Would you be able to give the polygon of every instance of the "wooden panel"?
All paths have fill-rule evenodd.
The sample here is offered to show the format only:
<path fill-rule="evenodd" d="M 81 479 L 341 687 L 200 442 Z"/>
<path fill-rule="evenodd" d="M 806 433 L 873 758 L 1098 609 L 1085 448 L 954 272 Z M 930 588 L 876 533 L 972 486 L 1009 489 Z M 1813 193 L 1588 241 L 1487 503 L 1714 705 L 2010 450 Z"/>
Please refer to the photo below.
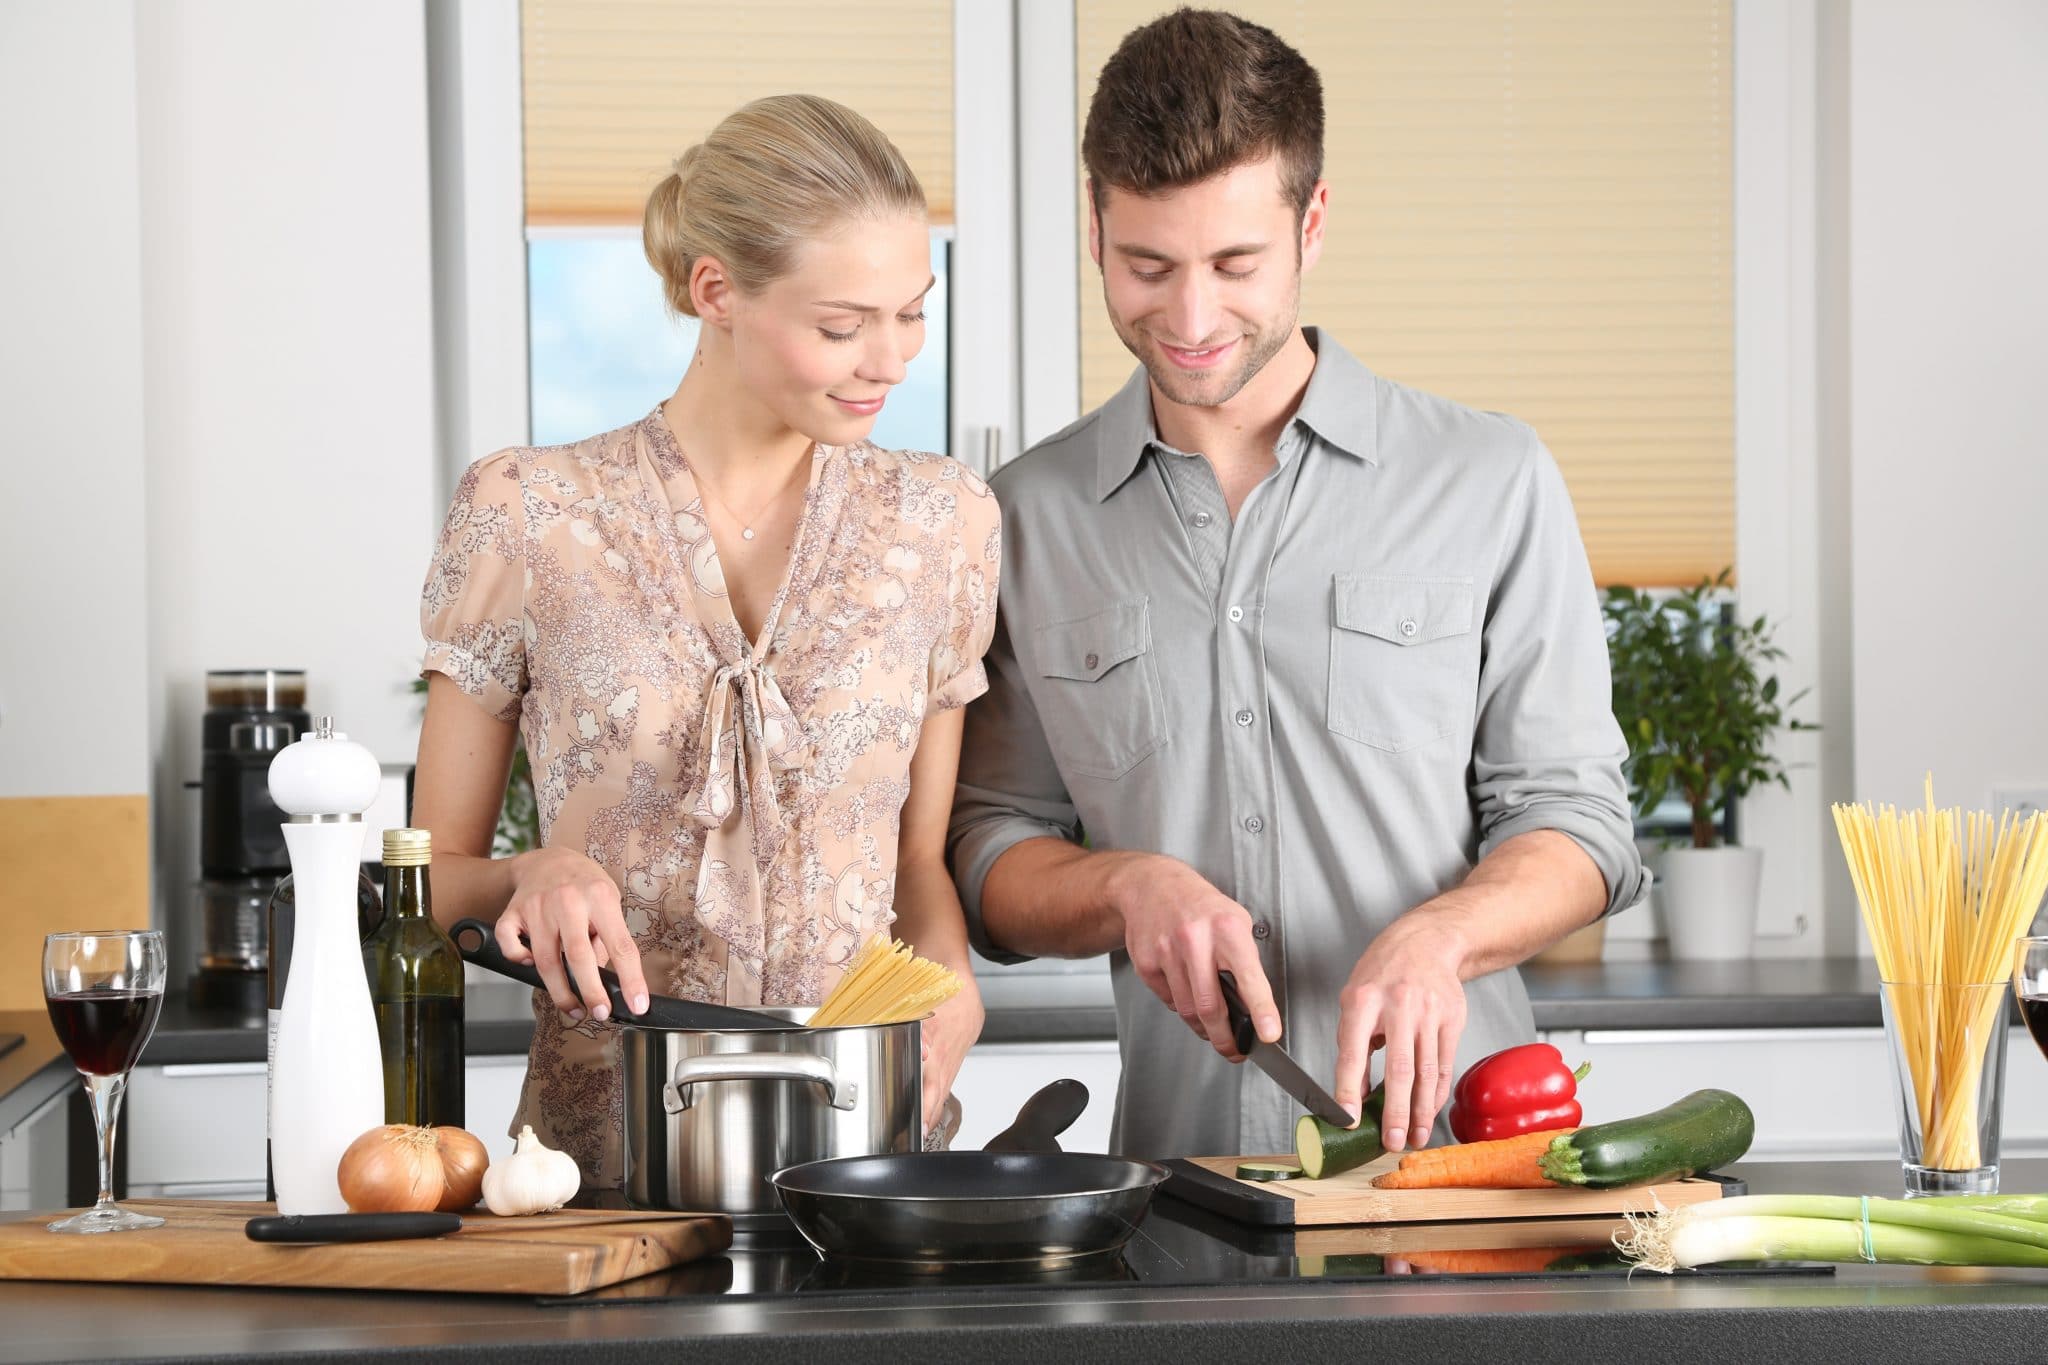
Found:
<path fill-rule="evenodd" d="M 145 795 L 0 798 L 0 940 L 0 960 L 15 968 L 0 974 L 0 1010 L 43 1010 L 40 968 L 43 940 L 47 933 L 91 929 L 136 929 L 149 927 L 149 802 Z"/>
<path fill-rule="evenodd" d="M 566 1210 L 527 1218 L 500 1218 L 487 1214 L 465 1215 L 462 1230 L 440 1238 L 296 1246 L 251 1243 L 243 1232 L 247 1219 L 275 1211 L 269 1203 L 135 1199 L 123 1206 L 167 1218 L 164 1227 L 96 1236 L 50 1234 L 45 1226 L 55 1215 L 43 1212 L 0 1223 L 0 1278 L 343 1288 L 458 1293 L 566 1295 L 614 1284 L 723 1250 L 731 1242 L 730 1220 L 707 1215 Z"/>
<path fill-rule="evenodd" d="M 1238 1181 L 1233 1173 L 1241 1161 L 1295 1162 L 1294 1153 L 1267 1157 L 1197 1157 L 1188 1160 L 1249 1191 L 1248 1197 L 1270 1206 L 1268 1196 L 1291 1202 L 1291 1222 L 1296 1226 L 1585 1217 L 1650 1211 L 1720 1198 L 1722 1186 L 1712 1180 L 1694 1179 L 1614 1190 L 1573 1188 L 1498 1190 L 1472 1189 L 1381 1190 L 1371 1186 L 1372 1177 L 1397 1167 L 1401 1154 L 1392 1152 L 1358 1169 L 1325 1179 L 1260 1182 Z"/>

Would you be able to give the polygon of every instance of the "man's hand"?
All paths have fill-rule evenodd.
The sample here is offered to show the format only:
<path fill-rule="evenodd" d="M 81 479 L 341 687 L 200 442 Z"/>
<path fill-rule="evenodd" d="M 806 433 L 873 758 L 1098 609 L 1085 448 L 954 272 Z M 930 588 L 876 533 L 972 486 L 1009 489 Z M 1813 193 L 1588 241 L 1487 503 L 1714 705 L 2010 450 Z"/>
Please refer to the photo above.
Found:
<path fill-rule="evenodd" d="M 1383 1140 L 1389 1151 L 1426 1146 L 1433 1121 L 1451 1095 L 1455 1052 L 1468 1014 L 1460 972 L 1465 955 L 1464 941 L 1444 919 L 1415 911 L 1394 921 L 1376 938 L 1354 968 L 1341 995 L 1334 1098 L 1353 1113 L 1359 1111 L 1374 1048 L 1385 1046 Z"/>
<path fill-rule="evenodd" d="M 1239 1061 L 1218 979 L 1219 970 L 1231 971 L 1260 1041 L 1277 1042 L 1281 1032 L 1280 1017 L 1253 938 L 1251 914 L 1185 864 L 1163 855 L 1141 855 L 1120 868 L 1114 899 L 1124 923 L 1124 944 L 1139 978 L 1195 1032 L 1229 1060 Z"/>

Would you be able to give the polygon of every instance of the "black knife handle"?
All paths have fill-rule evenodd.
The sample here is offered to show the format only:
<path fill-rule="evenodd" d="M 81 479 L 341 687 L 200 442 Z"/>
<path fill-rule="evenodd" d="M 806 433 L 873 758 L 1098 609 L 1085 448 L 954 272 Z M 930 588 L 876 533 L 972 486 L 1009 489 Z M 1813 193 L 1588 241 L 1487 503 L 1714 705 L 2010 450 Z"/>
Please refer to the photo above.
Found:
<path fill-rule="evenodd" d="M 264 1216 L 247 1220 L 245 1234 L 252 1241 L 268 1243 L 311 1243 L 356 1242 L 435 1237 L 459 1230 L 462 1220 L 458 1214 L 435 1212 L 402 1212 L 394 1213 L 354 1213 L 331 1215 Z"/>
<path fill-rule="evenodd" d="M 1231 972 L 1224 970 L 1218 973 L 1219 982 L 1229 1019 L 1234 1044 L 1240 1056 L 1249 1057 L 1258 1040 L 1255 1024 L 1242 1000 Z"/>

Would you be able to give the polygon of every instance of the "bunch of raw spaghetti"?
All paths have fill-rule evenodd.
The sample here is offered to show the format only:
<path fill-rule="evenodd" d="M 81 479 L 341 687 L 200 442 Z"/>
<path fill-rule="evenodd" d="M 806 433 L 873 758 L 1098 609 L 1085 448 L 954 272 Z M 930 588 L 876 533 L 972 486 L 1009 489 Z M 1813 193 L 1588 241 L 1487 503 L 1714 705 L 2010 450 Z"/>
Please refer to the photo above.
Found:
<path fill-rule="evenodd" d="M 915 956 L 908 945 L 890 940 L 886 935 L 874 935 L 863 945 L 846 969 L 844 976 L 809 1019 L 809 1027 L 887 1024 L 922 1018 L 961 989 L 957 976 L 946 966 Z"/>
<path fill-rule="evenodd" d="M 1970 1170 L 1981 1166 L 1977 1104 L 1987 1037 L 2005 1025 L 2006 992 L 1956 989 L 2010 980 L 2016 939 L 2026 933 L 2048 887 L 2048 817 L 1935 808 L 1931 775 L 1926 782 L 1926 809 L 1902 814 L 1890 807 L 1836 804 L 1832 810 L 1883 981 L 1893 984 L 1891 998 L 1898 1041 L 1913 1083 L 1924 1143 L 1922 1162 L 1937 1170 Z"/>

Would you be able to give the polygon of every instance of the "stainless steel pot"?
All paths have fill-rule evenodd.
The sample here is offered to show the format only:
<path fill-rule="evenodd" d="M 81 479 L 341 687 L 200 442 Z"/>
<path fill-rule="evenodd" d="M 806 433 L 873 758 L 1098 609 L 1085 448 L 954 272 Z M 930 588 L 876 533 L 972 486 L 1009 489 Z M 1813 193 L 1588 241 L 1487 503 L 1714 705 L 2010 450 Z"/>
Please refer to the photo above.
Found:
<path fill-rule="evenodd" d="M 638 1208 L 729 1213 L 740 1227 L 783 1217 L 771 1175 L 790 1166 L 837 1157 L 909 1152 L 919 1147 L 921 1103 L 920 1022 L 817 1029 L 803 1027 L 809 1008 L 756 1010 L 783 1026 L 742 1031 L 628 1028 L 621 1031 L 625 1195 Z"/>

